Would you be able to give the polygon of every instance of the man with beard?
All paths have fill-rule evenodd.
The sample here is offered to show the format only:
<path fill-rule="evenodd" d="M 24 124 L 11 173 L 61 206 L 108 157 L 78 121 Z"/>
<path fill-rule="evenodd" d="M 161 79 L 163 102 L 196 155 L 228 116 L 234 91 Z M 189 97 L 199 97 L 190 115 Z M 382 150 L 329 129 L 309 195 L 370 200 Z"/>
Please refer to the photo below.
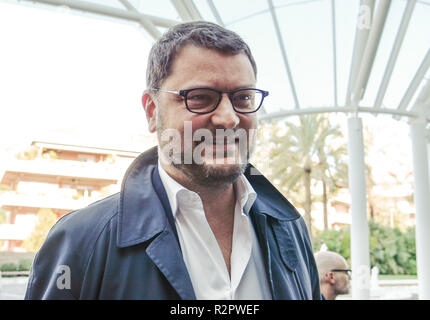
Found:
<path fill-rule="evenodd" d="M 347 294 L 349 293 L 350 285 L 351 270 L 348 269 L 347 261 L 340 254 L 330 251 L 320 251 L 315 254 L 315 257 L 319 274 L 321 293 L 326 300 L 335 300 L 338 295 Z"/>
<path fill-rule="evenodd" d="M 321 299 L 317 271 L 308 234 L 303 219 L 290 203 L 254 168 L 247 162 L 254 144 L 257 121 L 256 114 L 269 92 L 256 88 L 256 65 L 248 46 L 238 35 L 215 24 L 204 22 L 192 22 L 173 26 L 155 43 L 149 55 L 147 74 L 147 87 L 142 100 L 150 131 L 158 134 L 159 146 L 140 155 L 132 164 L 125 175 L 120 193 L 65 216 L 53 227 L 34 262 L 26 295 L 28 299 Z"/>

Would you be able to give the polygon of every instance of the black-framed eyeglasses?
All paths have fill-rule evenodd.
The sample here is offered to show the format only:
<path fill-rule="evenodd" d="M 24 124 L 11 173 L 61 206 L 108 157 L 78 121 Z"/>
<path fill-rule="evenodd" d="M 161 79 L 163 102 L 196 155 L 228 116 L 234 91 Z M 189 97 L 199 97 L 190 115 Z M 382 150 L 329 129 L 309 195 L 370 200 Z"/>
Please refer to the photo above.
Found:
<path fill-rule="evenodd" d="M 352 274 L 352 270 L 350 269 L 332 269 L 331 272 L 345 272 L 350 278 Z"/>
<path fill-rule="evenodd" d="M 234 110 L 238 113 L 247 114 L 256 112 L 262 105 L 264 98 L 268 96 L 269 92 L 260 89 L 252 88 L 242 88 L 229 91 L 219 91 L 215 89 L 202 87 L 176 91 L 172 90 L 165 90 L 157 88 L 150 89 L 152 90 L 176 94 L 184 97 L 186 107 L 190 112 L 200 114 L 206 114 L 214 111 L 218 106 L 222 98 L 222 94 L 227 93 Z"/>

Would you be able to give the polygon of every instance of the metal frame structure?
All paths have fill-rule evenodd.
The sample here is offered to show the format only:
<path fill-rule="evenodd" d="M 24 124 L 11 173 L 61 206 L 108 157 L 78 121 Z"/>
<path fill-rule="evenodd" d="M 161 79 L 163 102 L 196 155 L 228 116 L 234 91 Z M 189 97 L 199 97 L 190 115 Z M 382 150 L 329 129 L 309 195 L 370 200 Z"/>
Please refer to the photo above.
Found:
<path fill-rule="evenodd" d="M 283 62 L 295 103 L 295 109 L 273 113 L 265 113 L 259 118 L 261 122 L 296 115 L 338 112 L 350 114 L 348 121 L 349 162 L 352 221 L 351 228 L 351 258 L 353 273 L 353 299 L 369 299 L 369 278 L 370 274 L 367 215 L 366 210 L 366 192 L 364 174 L 364 155 L 361 113 L 388 114 L 397 119 L 404 117 L 409 119 L 411 133 L 415 189 L 417 257 L 417 265 L 419 285 L 419 298 L 430 299 L 430 228 L 430 192 L 428 152 L 426 146 L 430 147 L 430 143 L 427 139 L 430 109 L 430 81 L 424 77 L 430 67 L 430 47 L 397 108 L 383 107 L 383 101 L 395 65 L 417 2 L 423 1 L 408 0 L 397 33 L 379 90 L 374 105 L 370 107 L 361 106 L 360 103 L 366 91 L 369 78 L 390 8 L 391 0 L 380 0 L 375 11 L 375 0 L 360 0 L 360 10 L 367 10 L 373 18 L 370 28 L 361 28 L 358 18 L 346 98 L 343 106 L 339 105 L 338 98 L 336 43 L 336 0 L 331 0 L 332 38 L 333 55 L 334 107 L 306 108 L 300 105 L 287 55 L 287 50 L 283 41 L 283 34 L 279 26 L 276 9 L 272 0 L 267 0 L 268 7 L 272 20 Z M 154 40 L 161 36 L 160 28 L 167 28 L 180 22 L 203 19 L 193 0 L 170 0 L 176 10 L 181 21 L 172 20 L 139 12 L 128 0 L 117 0 L 125 9 L 114 8 L 81 0 L 24 0 L 29 4 L 39 4 L 55 6 L 65 6 L 71 9 L 139 23 Z M 207 0 L 208 5 L 218 24 L 226 26 L 216 7 L 216 0 Z M 413 106 L 409 106 L 420 85 L 422 88 Z"/>
<path fill-rule="evenodd" d="M 376 109 L 382 105 L 382 101 L 385 95 L 388 85 L 390 79 L 398 56 L 409 24 L 416 4 L 416 0 L 412 0 L 407 2 L 407 8 L 406 8 L 401 22 L 399 28 L 393 48 L 385 71 L 384 76 L 379 89 L 375 103 Z"/>
<path fill-rule="evenodd" d="M 300 106 L 296 91 L 292 74 L 288 60 L 286 49 L 283 40 L 282 33 L 281 33 L 276 13 L 272 0 L 268 0 L 269 9 L 271 14 L 276 34 L 279 46 L 281 51 L 284 64 L 289 81 L 291 90 L 295 103 L 295 108 L 300 110 Z"/>

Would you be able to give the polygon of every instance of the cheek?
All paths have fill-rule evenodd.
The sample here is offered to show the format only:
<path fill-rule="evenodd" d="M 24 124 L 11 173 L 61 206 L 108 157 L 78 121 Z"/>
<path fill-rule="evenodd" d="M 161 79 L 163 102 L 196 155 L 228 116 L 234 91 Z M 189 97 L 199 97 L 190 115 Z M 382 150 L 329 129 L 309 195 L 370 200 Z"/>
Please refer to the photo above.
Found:
<path fill-rule="evenodd" d="M 190 124 L 192 132 L 203 128 L 208 129 L 215 134 L 215 128 L 212 127 L 211 122 L 211 115 L 201 115 L 193 114 L 187 111 L 184 113 L 179 110 L 176 114 L 172 114 L 164 115 L 163 120 L 164 128 L 174 128 L 180 131 L 182 136 L 186 130 L 190 130 Z M 255 116 L 240 115 L 240 122 L 237 129 L 244 129 L 247 133 L 249 138 L 255 138 L 257 125 L 257 120 Z"/>
<path fill-rule="evenodd" d="M 248 142 L 249 140 L 251 144 L 255 143 L 256 135 L 257 123 L 257 119 L 254 114 L 251 116 L 241 116 L 240 118 L 240 122 L 239 127 L 246 130 L 247 132 L 248 138 Z"/>
<path fill-rule="evenodd" d="M 201 115 L 193 114 L 187 111 L 187 114 L 181 117 L 179 116 L 175 116 L 173 121 L 177 121 L 178 127 L 182 128 L 181 132 L 184 132 L 185 128 L 190 129 L 190 125 L 193 132 L 197 130 L 198 129 L 206 128 L 207 129 L 211 129 L 209 123 L 210 125 L 210 116 L 208 115 Z"/>
<path fill-rule="evenodd" d="M 190 121 L 194 123 L 194 121 L 191 113 L 186 110 L 185 111 L 181 110 L 168 110 L 168 112 L 165 111 L 167 110 L 161 110 L 161 112 L 159 115 L 160 120 L 163 124 L 163 129 L 175 129 L 181 132 L 185 131 L 184 130 L 185 123 Z"/>
<path fill-rule="evenodd" d="M 175 115 L 169 115 L 169 123 L 164 123 L 164 129 L 168 128 L 178 130 L 176 131 L 179 133 L 181 146 L 186 150 L 193 147 L 197 142 L 194 142 L 194 135 L 197 129 L 207 128 L 208 121 L 206 116 L 196 116 L 191 113 L 187 111 L 188 112 L 184 115 L 179 112 Z"/>

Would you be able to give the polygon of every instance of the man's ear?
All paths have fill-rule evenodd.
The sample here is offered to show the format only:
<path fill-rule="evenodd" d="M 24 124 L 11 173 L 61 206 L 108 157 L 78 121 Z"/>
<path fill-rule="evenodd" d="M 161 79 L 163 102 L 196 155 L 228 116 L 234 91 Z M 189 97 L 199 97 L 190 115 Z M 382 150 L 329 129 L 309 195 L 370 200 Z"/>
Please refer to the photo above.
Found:
<path fill-rule="evenodd" d="M 157 107 L 154 98 L 148 93 L 146 91 L 142 97 L 142 104 L 145 111 L 146 116 L 148 123 L 148 128 L 151 133 L 157 132 L 156 131 L 156 119 Z"/>
<path fill-rule="evenodd" d="M 336 280 L 334 276 L 334 273 L 330 271 L 331 272 L 327 272 L 325 276 L 325 281 L 328 283 L 333 284 L 331 285 L 335 284 Z"/>

